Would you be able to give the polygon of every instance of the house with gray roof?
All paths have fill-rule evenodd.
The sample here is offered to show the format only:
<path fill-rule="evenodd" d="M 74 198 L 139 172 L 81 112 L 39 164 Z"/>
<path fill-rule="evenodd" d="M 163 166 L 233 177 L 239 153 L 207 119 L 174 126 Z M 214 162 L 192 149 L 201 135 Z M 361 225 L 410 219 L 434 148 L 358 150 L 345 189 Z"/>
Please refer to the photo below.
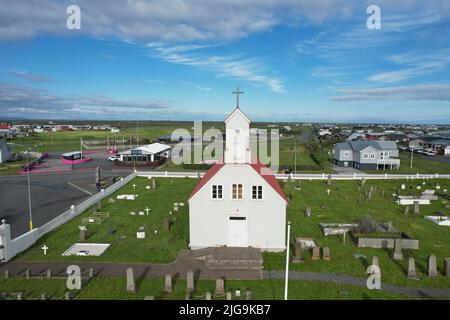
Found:
<path fill-rule="evenodd" d="M 334 146 L 333 153 L 333 163 L 338 166 L 345 167 L 353 167 L 357 169 L 368 170 L 391 169 L 398 169 L 400 166 L 400 159 L 398 159 L 399 153 L 396 141 L 349 141 L 347 142 L 339 143 Z"/>

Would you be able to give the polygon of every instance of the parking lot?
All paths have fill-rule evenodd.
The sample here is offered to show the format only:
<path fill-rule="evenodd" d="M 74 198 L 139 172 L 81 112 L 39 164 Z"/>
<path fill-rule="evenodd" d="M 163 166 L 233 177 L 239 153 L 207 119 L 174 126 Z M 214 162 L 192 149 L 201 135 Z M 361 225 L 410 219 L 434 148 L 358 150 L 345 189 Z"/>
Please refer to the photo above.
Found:
<path fill-rule="evenodd" d="M 96 193 L 95 180 L 95 170 L 87 169 L 83 171 L 79 170 L 64 172 L 34 173 L 30 174 L 31 189 L 31 198 L 33 222 L 34 226 L 38 227 L 53 219 L 71 206 L 80 203 L 91 194 Z M 27 183 L 27 174 L 21 175 L 0 177 L 0 219 L 5 219 L 11 225 L 12 237 L 14 238 L 28 231 L 29 227 L 29 217 Z M 106 185 L 110 184 L 113 176 L 118 176 L 122 177 L 128 175 L 128 172 L 114 172 L 106 170 L 102 172 L 102 178 Z"/>

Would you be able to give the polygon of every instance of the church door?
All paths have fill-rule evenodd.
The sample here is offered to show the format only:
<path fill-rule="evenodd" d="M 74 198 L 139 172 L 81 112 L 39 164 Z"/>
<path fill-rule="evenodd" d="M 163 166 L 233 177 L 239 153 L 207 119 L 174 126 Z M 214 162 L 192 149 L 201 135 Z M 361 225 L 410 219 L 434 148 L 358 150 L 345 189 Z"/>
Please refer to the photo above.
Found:
<path fill-rule="evenodd" d="M 248 247 L 248 227 L 246 217 L 229 217 L 228 224 L 228 247 Z"/>

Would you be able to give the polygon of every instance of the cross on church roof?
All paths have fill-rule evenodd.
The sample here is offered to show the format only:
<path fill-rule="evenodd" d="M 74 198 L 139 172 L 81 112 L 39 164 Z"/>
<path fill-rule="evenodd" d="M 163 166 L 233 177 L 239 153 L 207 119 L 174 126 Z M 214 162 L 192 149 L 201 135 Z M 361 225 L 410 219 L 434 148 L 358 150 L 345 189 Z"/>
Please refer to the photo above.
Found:
<path fill-rule="evenodd" d="M 231 93 L 236 95 L 236 106 L 239 107 L 239 95 L 245 93 L 241 91 L 240 92 L 238 85 L 236 91 L 234 91 Z"/>

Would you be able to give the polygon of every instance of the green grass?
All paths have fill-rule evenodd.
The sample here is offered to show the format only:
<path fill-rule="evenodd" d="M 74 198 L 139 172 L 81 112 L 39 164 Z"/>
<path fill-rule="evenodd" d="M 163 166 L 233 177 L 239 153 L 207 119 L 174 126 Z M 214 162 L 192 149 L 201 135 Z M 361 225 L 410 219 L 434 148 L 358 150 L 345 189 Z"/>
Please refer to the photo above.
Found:
<path fill-rule="evenodd" d="M 173 283 L 173 292 L 169 294 L 163 292 L 164 284 L 164 278 L 154 278 L 136 279 L 137 293 L 133 294 L 126 291 L 126 277 L 99 277 L 94 278 L 85 285 L 75 298 L 81 300 L 127 300 L 142 299 L 146 296 L 153 296 L 158 300 L 184 300 L 186 291 L 186 280 L 174 278 Z M 289 281 L 289 299 L 304 300 L 324 300 L 328 299 L 343 300 L 394 299 L 398 300 L 411 299 L 411 297 L 353 286 L 330 283 L 299 281 Z M 66 288 L 66 279 L 35 279 L 27 280 L 22 277 L 12 277 L 6 280 L 0 279 L 0 290 L 11 292 L 24 292 L 24 299 L 40 299 L 41 293 L 46 293 L 50 299 L 63 299 Z M 284 296 L 284 281 L 280 280 L 225 280 L 225 290 L 233 292 L 233 300 L 245 300 L 245 291 L 250 290 L 253 300 L 281 300 Z M 214 293 L 215 287 L 215 280 L 200 280 L 195 282 L 196 289 L 191 298 L 195 300 L 204 300 L 206 292 Z M 220 296 L 213 296 L 213 300 L 225 300 L 224 294 Z M 241 290 L 241 297 L 235 297 L 235 289 Z M 9 299 L 14 299 L 10 295 Z"/>
<path fill-rule="evenodd" d="M 309 151 L 303 143 L 299 142 L 295 145 L 293 138 L 281 138 L 279 145 L 279 157 L 280 169 L 286 166 L 289 166 L 293 172 L 296 164 L 297 164 L 297 173 L 333 173 L 334 171 L 331 167 L 331 162 L 329 159 L 328 152 L 331 147 L 323 147 L 316 152 Z M 296 162 L 294 152 L 296 149 Z"/>
<path fill-rule="evenodd" d="M 376 187 L 372 200 L 367 201 L 360 197 L 357 181 L 333 181 L 331 188 L 321 181 L 301 181 L 301 191 L 294 191 L 292 186 L 299 182 L 285 183 L 285 190 L 293 194 L 293 198 L 289 205 L 287 212 L 291 225 L 291 247 L 294 251 L 293 242 L 294 237 L 313 237 L 320 247 L 329 246 L 332 257 L 331 261 L 312 261 L 310 252 L 302 252 L 306 262 L 302 264 L 291 264 L 291 270 L 295 270 L 344 274 L 365 278 L 365 271 L 374 255 L 379 256 L 382 275 L 382 281 L 387 283 L 408 286 L 421 286 L 450 287 L 450 278 L 442 276 L 435 278 L 429 278 L 422 275 L 420 281 L 408 280 L 405 275 L 407 268 L 407 259 L 410 255 L 416 259 L 416 268 L 421 273 L 425 272 L 428 256 L 433 252 L 437 257 L 439 271 L 443 273 L 443 259 L 450 256 L 450 231 L 448 227 L 443 227 L 427 221 L 422 217 L 441 211 L 449 215 L 449 210 L 444 207 L 448 203 L 441 198 L 430 205 L 422 205 L 420 216 L 413 216 L 411 207 L 410 216 L 404 217 L 403 212 L 404 207 L 392 202 L 390 196 L 393 192 L 404 194 L 417 194 L 416 186 L 423 181 L 413 181 L 371 180 L 366 182 L 365 188 Z M 340 236 L 323 236 L 319 223 L 351 223 L 367 215 L 371 215 L 378 223 L 393 222 L 394 226 L 411 237 L 420 240 L 420 250 L 404 250 L 404 258 L 401 262 L 392 260 L 392 250 L 358 248 L 348 237 L 345 246 Z M 285 253 L 264 253 L 264 269 L 284 269 Z M 440 180 L 441 189 L 450 189 L 450 180 Z M 307 219 L 303 213 L 308 206 L 312 208 L 312 216 Z M 358 252 L 367 256 L 367 260 L 356 259 L 353 255 Z M 402 183 L 415 189 L 399 190 Z M 421 189 L 433 187 L 434 180 Z M 329 197 L 326 192 L 329 187 L 331 191 Z M 385 198 L 380 194 L 385 190 Z M 320 208 L 321 203 L 325 208 Z"/>
<path fill-rule="evenodd" d="M 180 249 L 188 248 L 188 209 L 187 198 L 197 183 L 197 179 L 182 178 L 174 179 L 157 179 L 158 189 L 145 190 L 145 185 L 152 185 L 147 178 L 137 178 L 110 197 L 102 201 L 102 212 L 109 212 L 111 218 L 99 224 L 85 224 L 88 229 L 88 236 L 85 242 L 96 243 L 110 243 L 111 245 L 101 257 L 84 257 L 82 261 L 140 262 L 153 262 L 158 263 L 174 261 Z M 75 261 L 81 258 L 73 256 L 65 257 L 60 255 L 73 244 L 79 241 L 79 231 L 78 226 L 82 224 L 82 217 L 92 216 L 92 210 L 87 212 L 73 219 L 67 223 L 42 237 L 35 245 L 17 259 L 22 260 L 45 261 L 51 260 L 60 261 Z M 110 203 L 106 200 L 116 198 L 117 194 L 139 194 L 135 201 L 123 200 L 118 200 L 114 203 Z M 163 225 L 164 218 L 169 217 L 169 211 L 173 212 L 172 218 L 176 220 L 169 231 L 164 230 Z M 145 226 L 147 234 L 147 239 L 136 239 L 136 233 L 141 226 Z M 185 206 L 180 208 L 177 212 L 173 211 L 173 203 L 184 202 Z M 138 216 L 137 211 L 143 211 L 148 206 L 151 210 L 150 215 Z M 114 235 L 107 234 L 111 219 L 113 227 L 116 231 Z M 49 248 L 47 255 L 43 255 L 41 248 L 45 243 Z M 137 216 L 130 216 L 129 211 L 135 211 Z M 158 231 L 157 235 L 152 234 L 154 229 Z M 132 184 L 136 184 L 136 190 L 133 190 Z M 125 235 L 125 239 L 120 238 Z"/>
<path fill-rule="evenodd" d="M 0 164 L 0 175 L 10 175 L 17 174 L 21 169 L 27 162 L 27 160 L 19 160 L 21 161 L 8 162 Z"/>
<path fill-rule="evenodd" d="M 320 247 L 328 246 L 331 250 L 332 261 L 311 261 L 309 252 L 303 251 L 305 264 L 291 264 L 291 270 L 344 274 L 366 279 L 366 269 L 373 255 L 379 256 L 383 283 L 414 287 L 450 287 L 450 278 L 442 276 L 431 278 L 424 276 L 428 256 L 433 252 L 437 257 L 439 271 L 443 273 L 443 259 L 450 256 L 450 230 L 425 220 L 422 216 L 441 211 L 449 214 L 449 210 L 445 208 L 446 202 L 441 198 L 430 205 L 421 207 L 421 216 L 403 216 L 403 207 L 392 202 L 390 195 L 395 192 L 403 194 L 417 194 L 416 186 L 423 181 L 370 180 L 366 182 L 365 188 L 376 187 L 371 200 L 364 200 L 365 189 L 360 195 L 357 181 L 333 181 L 331 188 L 321 181 L 284 182 L 285 192 L 294 195 L 286 211 L 292 226 L 292 239 L 297 236 L 306 237 L 314 237 Z M 31 248 L 16 259 L 23 261 L 93 261 L 116 262 L 142 262 L 165 263 L 174 261 L 180 249 L 188 248 L 188 217 L 187 198 L 198 180 L 184 178 L 178 179 L 158 178 L 159 186 L 157 190 L 145 190 L 144 186 L 150 183 L 144 178 L 138 178 L 116 193 L 137 193 L 141 195 L 134 201 L 117 200 L 114 204 L 103 200 L 102 211 L 110 212 L 116 232 L 113 236 L 108 234 L 109 221 L 106 221 L 99 225 L 88 225 L 89 233 L 88 242 L 111 243 L 111 247 L 100 257 L 62 257 L 62 253 L 78 240 L 78 227 L 81 223 L 81 218 L 91 213 L 85 213 L 43 237 Z M 404 250 L 404 259 L 400 261 L 391 260 L 392 250 L 357 248 L 348 236 L 345 246 L 339 236 L 323 236 L 318 223 L 350 223 L 368 215 L 372 216 L 378 223 L 393 222 L 394 226 L 411 237 L 420 240 L 420 250 Z M 285 253 L 264 253 L 264 270 L 284 270 Z M 187 205 L 174 214 L 176 220 L 170 232 L 163 230 L 163 219 L 168 216 L 174 202 L 183 202 Z M 408 256 L 414 256 L 421 281 L 408 280 L 405 275 Z M 137 240 L 135 235 L 139 227 L 144 225 L 148 228 L 147 240 Z M 130 216 L 129 211 L 142 211 L 147 205 L 153 212 L 148 216 Z M 450 180 L 439 180 L 442 189 L 450 189 Z M 312 209 L 312 217 L 306 218 L 303 213 L 309 205 Z M 50 248 L 48 254 L 44 256 L 41 247 L 45 244 Z M 424 188 L 432 188 L 436 180 L 429 180 Z M 358 253 L 366 255 L 367 259 L 358 259 L 353 256 Z M 407 184 L 408 190 L 399 190 L 402 183 Z M 295 184 L 300 184 L 301 190 L 297 191 L 293 188 Z M 155 227 L 159 232 L 156 237 L 151 232 Z M 137 186 L 136 192 L 131 188 L 134 182 Z M 332 191 L 328 197 L 326 191 L 329 187 Z M 383 189 L 386 196 L 380 195 Z M 126 238 L 121 240 L 123 234 Z"/>

